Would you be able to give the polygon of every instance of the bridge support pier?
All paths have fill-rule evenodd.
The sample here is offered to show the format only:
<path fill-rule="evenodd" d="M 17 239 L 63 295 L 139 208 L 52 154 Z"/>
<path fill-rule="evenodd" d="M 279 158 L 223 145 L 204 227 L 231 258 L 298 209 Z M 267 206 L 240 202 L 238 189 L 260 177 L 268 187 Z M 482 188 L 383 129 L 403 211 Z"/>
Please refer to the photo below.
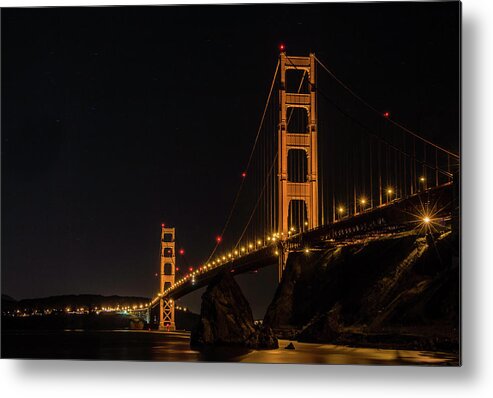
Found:
<path fill-rule="evenodd" d="M 278 249 L 279 254 L 278 265 L 278 282 L 280 283 L 282 279 L 283 274 L 286 267 L 287 262 L 289 254 L 289 250 L 285 249 L 283 244 L 281 244 L 279 250 Z"/>

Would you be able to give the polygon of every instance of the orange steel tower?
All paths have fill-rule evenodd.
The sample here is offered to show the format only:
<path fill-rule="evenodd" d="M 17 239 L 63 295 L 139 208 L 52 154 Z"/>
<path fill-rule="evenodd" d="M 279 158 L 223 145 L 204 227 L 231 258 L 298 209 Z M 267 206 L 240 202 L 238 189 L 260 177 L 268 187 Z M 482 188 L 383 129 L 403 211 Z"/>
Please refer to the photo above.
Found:
<path fill-rule="evenodd" d="M 308 57 L 292 56 L 287 56 L 283 50 L 280 55 L 280 87 L 279 91 L 280 117 L 278 129 L 278 230 L 281 242 L 288 237 L 290 203 L 294 200 L 303 201 L 306 211 L 306 219 L 303 223 L 310 229 L 318 227 L 318 169 L 317 146 L 317 115 L 316 96 L 315 55 L 311 53 Z M 306 155 L 307 172 L 302 182 L 294 182 L 292 176 L 288 175 L 288 159 L 289 151 L 302 149 Z M 307 74 L 309 84 L 305 92 L 286 92 L 287 74 L 289 70 L 301 71 Z M 288 112 L 292 108 L 300 108 L 305 113 L 307 124 L 303 131 L 288 131 Z M 279 252 L 279 279 L 280 281 L 286 264 L 288 252 L 282 248 Z"/>
<path fill-rule="evenodd" d="M 164 298 L 164 291 L 170 287 L 175 283 L 175 228 L 166 228 L 162 223 L 161 238 L 160 267 L 160 316 L 159 329 L 162 330 L 173 331 L 176 329 L 175 324 L 175 307 L 174 300 L 170 298 Z"/>

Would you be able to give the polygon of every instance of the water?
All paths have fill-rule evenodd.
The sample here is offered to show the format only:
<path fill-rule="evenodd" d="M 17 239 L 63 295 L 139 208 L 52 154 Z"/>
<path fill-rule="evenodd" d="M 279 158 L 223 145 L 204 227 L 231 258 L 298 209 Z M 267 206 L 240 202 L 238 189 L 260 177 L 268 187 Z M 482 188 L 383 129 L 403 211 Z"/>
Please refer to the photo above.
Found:
<path fill-rule="evenodd" d="M 189 333 L 180 332 L 172 333 L 165 333 L 154 331 L 129 331 L 123 330 L 97 331 L 71 330 L 69 331 L 2 331 L 2 358 L 71 359 L 171 361 L 189 362 L 206 361 L 262 363 L 334 364 L 420 365 L 458 365 L 458 355 L 452 354 L 420 351 L 348 347 L 325 344 L 294 343 L 296 350 L 285 350 L 284 347 L 290 343 L 286 340 L 279 340 L 280 350 L 257 350 L 221 348 L 200 352 L 189 348 Z"/>

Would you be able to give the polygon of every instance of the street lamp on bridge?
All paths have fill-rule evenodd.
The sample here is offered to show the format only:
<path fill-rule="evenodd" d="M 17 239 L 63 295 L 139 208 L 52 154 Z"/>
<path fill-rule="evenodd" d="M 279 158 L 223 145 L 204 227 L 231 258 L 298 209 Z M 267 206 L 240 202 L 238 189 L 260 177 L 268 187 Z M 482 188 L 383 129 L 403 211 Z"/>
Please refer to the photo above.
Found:
<path fill-rule="evenodd" d="M 339 215 L 339 219 L 342 219 L 344 216 L 345 210 L 343 206 L 339 206 L 337 210 L 337 211 Z"/>
<path fill-rule="evenodd" d="M 364 212 L 367 202 L 367 199 L 365 197 L 361 197 L 363 198 L 360 198 L 360 212 Z"/>

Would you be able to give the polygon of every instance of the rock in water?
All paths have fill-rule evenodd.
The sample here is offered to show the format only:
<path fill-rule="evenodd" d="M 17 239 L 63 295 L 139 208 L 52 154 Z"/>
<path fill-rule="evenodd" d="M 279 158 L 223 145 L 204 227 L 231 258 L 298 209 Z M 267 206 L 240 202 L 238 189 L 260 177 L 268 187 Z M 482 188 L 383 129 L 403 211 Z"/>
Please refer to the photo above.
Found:
<path fill-rule="evenodd" d="M 259 349 L 267 349 L 278 348 L 278 343 L 270 328 L 255 326 L 250 306 L 230 272 L 225 272 L 218 275 L 212 280 L 202 298 L 202 302 L 200 318 L 198 325 L 191 333 L 191 347 L 199 349 L 209 346 L 238 346 Z"/>
<path fill-rule="evenodd" d="M 290 350 L 294 350 L 295 348 L 294 344 L 291 342 L 285 347 L 285 349 Z"/>

